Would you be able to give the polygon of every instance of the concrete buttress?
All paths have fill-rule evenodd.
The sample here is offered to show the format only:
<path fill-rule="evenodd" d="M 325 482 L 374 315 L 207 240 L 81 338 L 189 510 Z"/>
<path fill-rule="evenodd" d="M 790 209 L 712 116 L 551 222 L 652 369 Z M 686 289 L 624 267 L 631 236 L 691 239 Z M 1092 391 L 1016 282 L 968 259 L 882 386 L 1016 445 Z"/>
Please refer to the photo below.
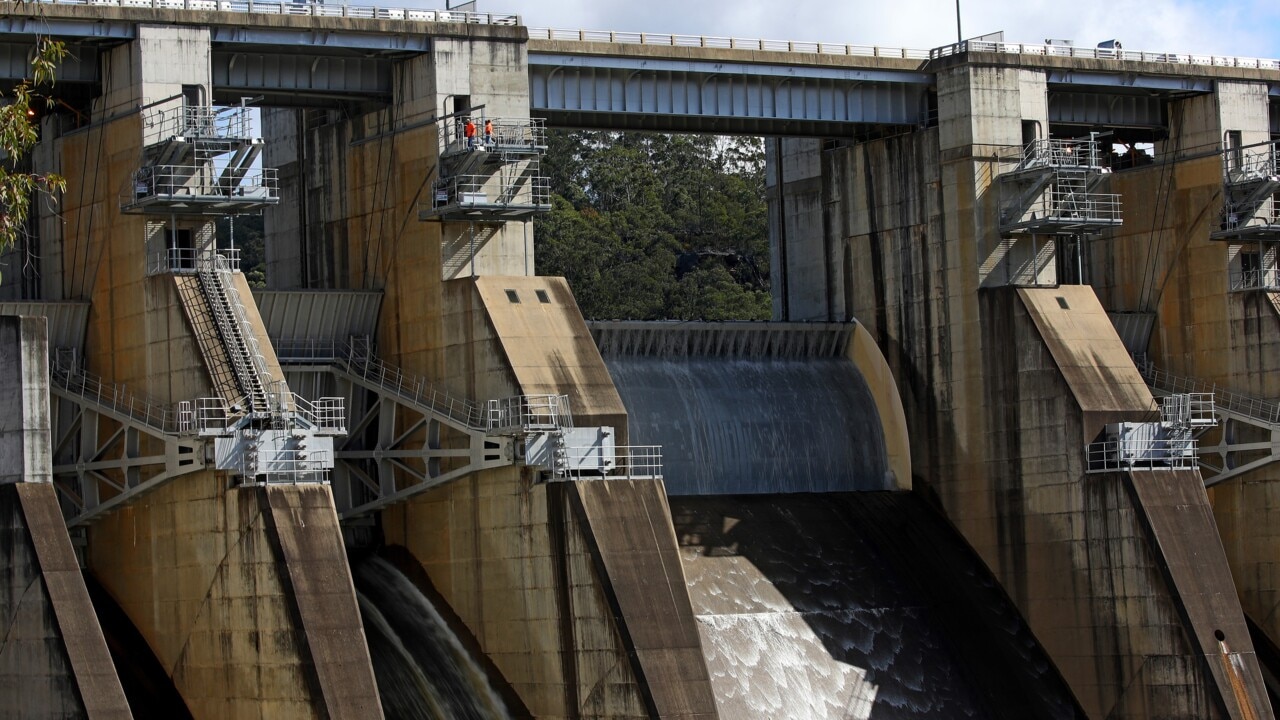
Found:
<path fill-rule="evenodd" d="M 0 464 L 7 474 L 0 478 L 0 566 L 6 581 L 0 584 L 0 621 L 6 629 L 0 644 L 0 718 L 128 718 L 132 716 L 87 591 L 50 478 L 48 361 L 45 318 L 0 316 L 0 365 L 19 371 L 0 377 L 0 444 Z"/>

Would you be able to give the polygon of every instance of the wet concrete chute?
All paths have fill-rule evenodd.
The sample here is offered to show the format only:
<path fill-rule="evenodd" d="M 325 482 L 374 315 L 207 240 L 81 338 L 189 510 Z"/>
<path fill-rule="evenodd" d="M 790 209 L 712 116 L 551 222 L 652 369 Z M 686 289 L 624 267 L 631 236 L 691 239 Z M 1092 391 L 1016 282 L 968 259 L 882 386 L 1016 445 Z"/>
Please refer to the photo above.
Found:
<path fill-rule="evenodd" d="M 306 3 L 98 0 L 11 4 L 0 19 L 0 84 L 23 78 L 35 38 L 49 33 L 71 46 L 28 163 L 69 179 L 58 206 L 36 203 L 27 232 L 0 256 L 0 585 L 0 717 L 389 718 L 401 717 L 694 718 L 1270 718 L 1280 690 L 1280 580 L 1273 571 L 1280 487 L 1280 61 L 980 38 L 928 50 L 532 27 L 508 13 Z M 536 276 L 532 224 L 551 208 L 548 133 L 561 128 L 763 135 L 774 318 L 766 323 L 587 322 L 565 278 Z M 217 224 L 263 215 L 266 287 L 251 287 L 234 240 L 218 241 Z"/>

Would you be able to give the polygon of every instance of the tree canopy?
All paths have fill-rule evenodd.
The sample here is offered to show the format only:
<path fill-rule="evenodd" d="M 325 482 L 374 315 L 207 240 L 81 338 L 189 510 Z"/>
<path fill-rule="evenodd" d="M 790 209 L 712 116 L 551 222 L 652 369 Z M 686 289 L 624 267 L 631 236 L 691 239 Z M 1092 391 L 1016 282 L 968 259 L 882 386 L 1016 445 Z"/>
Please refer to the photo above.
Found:
<path fill-rule="evenodd" d="M 587 319 L 765 320 L 770 317 L 767 217 L 765 201 L 763 145 L 761 139 L 629 132 L 552 131 L 543 167 L 551 182 L 552 210 L 535 223 L 537 273 L 566 276 Z"/>

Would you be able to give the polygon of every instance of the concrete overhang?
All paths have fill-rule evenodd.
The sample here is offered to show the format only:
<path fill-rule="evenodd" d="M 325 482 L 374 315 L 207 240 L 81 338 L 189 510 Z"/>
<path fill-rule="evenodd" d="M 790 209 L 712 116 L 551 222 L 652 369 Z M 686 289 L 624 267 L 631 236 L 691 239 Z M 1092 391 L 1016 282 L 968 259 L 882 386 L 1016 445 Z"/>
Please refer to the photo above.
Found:
<path fill-rule="evenodd" d="M 530 51 L 528 60 L 530 67 L 572 68 L 678 74 L 782 78 L 796 80 L 810 79 L 843 82 L 879 82 L 931 86 L 935 84 L 934 74 L 929 73 L 887 69 L 800 65 L 796 64 L 741 62 L 710 60 L 621 56 L 581 55 Z"/>
<path fill-rule="evenodd" d="M 1154 93 L 1175 95 L 1208 93 L 1213 91 L 1214 79 L 1206 77 L 1171 75 L 1161 75 L 1132 72 L 1102 72 L 1052 69 L 1047 72 L 1047 84 L 1052 85 L 1114 89 L 1131 89 L 1149 91 Z"/>

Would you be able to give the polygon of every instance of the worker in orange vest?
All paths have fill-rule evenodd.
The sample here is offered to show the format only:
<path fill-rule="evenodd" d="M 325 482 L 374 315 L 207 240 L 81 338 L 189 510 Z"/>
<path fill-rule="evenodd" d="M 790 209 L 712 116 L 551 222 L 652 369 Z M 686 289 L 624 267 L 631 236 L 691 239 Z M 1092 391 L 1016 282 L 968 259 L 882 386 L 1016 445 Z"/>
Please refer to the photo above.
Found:
<path fill-rule="evenodd" d="M 484 125 L 484 141 L 486 147 L 490 147 L 493 143 L 493 125 L 492 120 L 486 118 Z"/>
<path fill-rule="evenodd" d="M 466 143 L 468 148 L 474 147 L 474 144 L 476 132 L 476 127 L 472 119 L 468 118 L 464 127 L 464 135 L 466 139 Z"/>

